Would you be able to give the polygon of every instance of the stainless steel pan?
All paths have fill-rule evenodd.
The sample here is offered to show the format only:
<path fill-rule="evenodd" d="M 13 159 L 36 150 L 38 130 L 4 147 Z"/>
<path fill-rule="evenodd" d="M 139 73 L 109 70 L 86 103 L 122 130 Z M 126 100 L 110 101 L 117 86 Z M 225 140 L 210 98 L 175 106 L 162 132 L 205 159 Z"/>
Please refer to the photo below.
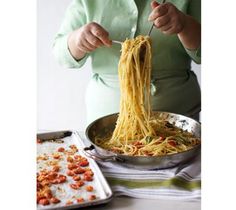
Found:
<path fill-rule="evenodd" d="M 109 115 L 96 120 L 89 125 L 86 130 L 86 134 L 87 138 L 91 144 L 91 146 L 84 149 L 86 155 L 96 160 L 105 161 L 116 161 L 128 167 L 136 168 L 141 169 L 156 169 L 167 168 L 175 166 L 179 164 L 184 163 L 193 159 L 196 155 L 200 153 L 201 146 L 199 144 L 190 150 L 175 154 L 163 156 L 147 157 L 149 156 L 130 156 L 118 154 L 104 149 L 98 146 L 94 143 L 96 136 L 105 134 L 110 131 L 114 130 L 118 114 L 115 114 Z M 155 116 L 161 119 L 166 120 L 180 128 L 188 131 L 194 134 L 195 136 L 200 138 L 201 134 L 201 127 L 200 123 L 191 118 L 181 115 L 172 113 L 164 112 L 155 112 Z"/>

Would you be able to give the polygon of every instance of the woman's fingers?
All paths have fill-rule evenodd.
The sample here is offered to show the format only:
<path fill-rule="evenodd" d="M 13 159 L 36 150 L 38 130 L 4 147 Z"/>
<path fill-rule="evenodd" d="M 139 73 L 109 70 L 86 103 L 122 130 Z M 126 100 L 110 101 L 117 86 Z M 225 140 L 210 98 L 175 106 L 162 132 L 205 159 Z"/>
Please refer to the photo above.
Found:
<path fill-rule="evenodd" d="M 105 45 L 109 47 L 110 45 L 111 47 L 111 40 L 109 38 L 109 33 L 99 25 L 96 23 L 91 23 L 91 28 L 90 32 L 102 42 L 104 46 Z"/>
<path fill-rule="evenodd" d="M 177 33 L 176 28 L 177 27 L 172 26 L 168 28 L 163 30 L 163 33 L 168 35 L 175 34 Z"/>
<path fill-rule="evenodd" d="M 91 52 L 97 48 L 97 47 L 94 46 L 89 43 L 88 40 L 84 40 L 83 43 L 83 47 L 85 47 L 89 53 L 90 52 Z"/>
<path fill-rule="evenodd" d="M 81 51 L 85 53 L 91 52 L 91 50 L 87 48 L 84 44 L 80 44 L 77 48 Z"/>
<path fill-rule="evenodd" d="M 95 36 L 90 32 L 90 31 L 86 33 L 86 39 L 89 43 L 90 44 L 94 47 L 96 48 L 102 46 L 103 44 L 100 39 L 99 39 Z"/>
<path fill-rule="evenodd" d="M 95 49 L 97 48 L 95 47 L 89 43 L 86 39 L 86 37 L 83 32 L 80 36 L 80 39 L 78 41 L 77 46 L 79 49 L 80 50 L 87 53 L 88 52 L 90 52 L 94 50 Z"/>
<path fill-rule="evenodd" d="M 90 52 L 94 51 L 98 47 L 106 45 L 107 46 L 111 46 L 111 40 L 109 39 L 109 35 L 108 33 L 103 27 L 96 23 L 92 22 L 84 26 L 78 30 L 76 41 L 76 44 L 79 50 L 83 52 Z"/>
<path fill-rule="evenodd" d="M 183 30 L 185 22 L 185 15 L 174 6 L 173 4 L 169 3 L 165 3 L 160 5 L 159 6 L 154 8 L 149 17 L 149 20 L 154 22 L 155 27 L 156 27 L 161 31 L 166 34 L 176 34 L 180 33 Z M 154 1 L 151 5 L 152 9 L 155 5 L 155 4 Z"/>
<path fill-rule="evenodd" d="M 166 4 L 162 4 L 154 8 L 150 15 L 149 15 L 148 19 L 149 21 L 153 21 L 158 18 L 164 15 L 168 12 L 168 7 L 167 9 Z"/>
<path fill-rule="evenodd" d="M 90 51 L 85 47 L 82 45 L 81 45 L 77 47 L 78 49 L 79 50 L 83 52 L 84 53 L 86 53 Z"/>
<path fill-rule="evenodd" d="M 159 4 L 159 3 L 154 0 L 154 1 L 151 2 L 151 6 L 152 10 L 161 4 Z"/>
<path fill-rule="evenodd" d="M 170 21 L 170 17 L 167 15 L 163 15 L 165 16 L 162 16 L 158 18 L 154 21 L 154 25 L 158 28 L 160 28 L 166 25 L 168 25 L 168 24 Z"/>
<path fill-rule="evenodd" d="M 172 28 L 172 25 L 170 24 L 166 25 L 165 25 L 159 28 L 159 30 L 163 32 L 164 33 Z"/>

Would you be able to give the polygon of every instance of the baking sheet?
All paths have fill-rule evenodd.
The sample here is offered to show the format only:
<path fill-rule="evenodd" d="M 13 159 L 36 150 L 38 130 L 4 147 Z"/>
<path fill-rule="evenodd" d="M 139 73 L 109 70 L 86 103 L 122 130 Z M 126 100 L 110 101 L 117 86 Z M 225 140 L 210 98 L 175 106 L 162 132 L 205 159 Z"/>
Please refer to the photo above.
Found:
<path fill-rule="evenodd" d="M 94 173 L 93 180 L 88 182 L 86 180 L 84 186 L 77 190 L 72 189 L 69 184 L 75 183 L 71 176 L 67 176 L 66 174 L 67 168 L 67 157 L 64 153 L 60 153 L 62 158 L 59 160 L 59 164 L 61 168 L 59 172 L 61 174 L 66 175 L 68 180 L 61 184 L 53 184 L 50 188 L 52 191 L 53 196 L 54 196 L 61 200 L 61 202 L 57 204 L 52 204 L 44 206 L 39 204 L 37 205 L 37 209 L 66 209 L 83 207 L 88 206 L 96 205 L 108 202 L 112 197 L 112 192 L 108 184 L 100 170 L 97 165 L 95 161 L 87 157 L 83 153 L 83 149 L 85 146 L 83 142 L 76 131 L 61 131 L 50 133 L 38 134 L 37 137 L 42 140 L 47 140 L 42 143 L 37 144 L 37 157 L 46 157 L 47 160 L 37 160 L 37 172 L 43 169 L 49 170 L 53 167 L 49 165 L 50 161 L 58 161 L 51 156 L 56 152 L 59 147 L 63 147 L 68 151 L 70 145 L 76 145 L 78 149 L 77 155 L 80 155 L 87 158 L 90 167 Z M 94 190 L 91 192 L 87 192 L 84 188 L 88 185 L 93 186 Z M 96 194 L 96 199 L 92 201 L 88 200 L 88 196 L 92 194 Z M 75 199 L 82 197 L 86 200 L 82 203 L 77 203 Z M 70 205 L 66 205 L 66 202 L 70 200 L 74 203 Z"/>

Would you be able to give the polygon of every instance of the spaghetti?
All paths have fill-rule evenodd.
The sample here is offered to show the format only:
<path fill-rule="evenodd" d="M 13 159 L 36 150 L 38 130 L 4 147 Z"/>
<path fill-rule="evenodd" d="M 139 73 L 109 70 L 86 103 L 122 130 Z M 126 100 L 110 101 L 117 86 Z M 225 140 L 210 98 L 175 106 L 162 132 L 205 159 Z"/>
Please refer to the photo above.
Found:
<path fill-rule="evenodd" d="M 115 129 L 113 132 L 104 137 L 98 137 L 95 139 L 95 143 L 105 149 L 121 154 L 135 156 L 155 156 L 171 154 L 181 152 L 187 150 L 200 143 L 200 140 L 195 137 L 191 133 L 182 130 L 166 121 L 156 119 L 151 113 L 150 96 L 151 63 L 151 46 L 150 37 L 146 36 L 139 36 L 134 39 L 127 39 L 122 45 L 122 51 L 118 69 L 121 93 L 120 106 L 120 110 Z"/>

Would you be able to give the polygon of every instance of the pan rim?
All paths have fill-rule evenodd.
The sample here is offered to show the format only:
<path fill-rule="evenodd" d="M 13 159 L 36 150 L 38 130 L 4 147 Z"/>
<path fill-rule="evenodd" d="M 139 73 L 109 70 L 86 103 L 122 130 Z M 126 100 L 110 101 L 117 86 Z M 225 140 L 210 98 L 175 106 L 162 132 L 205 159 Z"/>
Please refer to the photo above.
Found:
<path fill-rule="evenodd" d="M 200 136 L 200 144 L 197 145 L 188 150 L 172 154 L 163 155 L 159 156 L 135 156 L 120 154 L 105 149 L 95 144 L 90 138 L 88 134 L 90 129 L 94 124 L 102 119 L 117 115 L 120 113 L 118 112 L 116 113 L 110 114 L 99 118 L 90 123 L 87 127 L 85 132 L 87 140 L 88 140 L 93 146 L 94 144 L 95 150 L 98 146 L 99 150 L 102 150 L 107 153 L 108 151 L 110 156 L 111 155 L 121 158 L 125 159 L 129 158 L 130 159 L 159 159 L 174 158 L 175 156 L 179 156 L 185 154 L 190 153 L 193 151 L 201 150 L 201 133 Z M 184 115 L 171 112 L 161 111 L 152 111 L 152 113 L 169 114 L 175 116 L 180 116 L 184 118 L 190 119 L 199 125 L 201 130 L 201 123 L 198 121 L 190 117 L 188 117 Z M 107 156 L 105 155 L 101 154 L 104 156 Z"/>

